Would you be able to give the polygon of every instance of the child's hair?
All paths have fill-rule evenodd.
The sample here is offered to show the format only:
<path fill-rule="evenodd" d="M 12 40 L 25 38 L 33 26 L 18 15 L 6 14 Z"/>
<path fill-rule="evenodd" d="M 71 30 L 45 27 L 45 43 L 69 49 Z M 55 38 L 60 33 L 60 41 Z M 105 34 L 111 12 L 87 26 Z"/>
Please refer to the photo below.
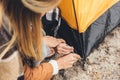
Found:
<path fill-rule="evenodd" d="M 9 27 L 12 29 L 12 33 L 13 35 L 11 40 L 10 41 L 8 46 L 7 47 L 2 53 L 6 53 L 13 45 L 13 44 L 17 43 L 18 45 L 19 50 L 22 54 L 23 55 L 27 57 L 31 57 L 35 59 L 36 60 L 41 60 L 42 54 L 42 34 L 41 30 L 42 28 L 42 24 L 40 19 L 41 15 L 42 14 L 56 7 L 60 1 L 61 0 L 3 0 L 3 4 L 4 10 L 5 15 L 8 17 L 10 25 Z"/>

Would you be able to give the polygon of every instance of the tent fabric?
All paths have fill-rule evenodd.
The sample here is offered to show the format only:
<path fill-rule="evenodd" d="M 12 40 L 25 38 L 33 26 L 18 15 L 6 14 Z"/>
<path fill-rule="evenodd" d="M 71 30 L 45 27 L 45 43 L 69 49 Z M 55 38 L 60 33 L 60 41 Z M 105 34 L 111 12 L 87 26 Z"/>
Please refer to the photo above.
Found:
<path fill-rule="evenodd" d="M 57 33 L 57 37 L 62 38 L 65 40 L 66 40 L 67 44 L 68 44 L 74 47 L 74 51 L 80 55 L 83 59 L 85 59 L 91 54 L 91 50 L 92 51 L 99 46 L 99 44 L 103 41 L 107 34 L 113 30 L 113 29 L 117 27 L 118 24 L 120 24 L 120 1 L 118 2 L 111 7 L 96 20 L 92 23 L 84 33 L 80 33 L 76 30 L 70 27 L 64 18 L 62 16 L 61 24 L 59 28 Z M 47 21 L 44 16 L 43 22 L 43 26 L 46 28 L 44 28 L 48 36 L 49 35 L 54 36 L 54 35 L 53 31 L 54 32 L 56 25 L 57 27 L 58 22 L 53 19 L 52 21 Z M 53 24 L 54 22 L 54 26 Z"/>
<path fill-rule="evenodd" d="M 79 31 L 80 32 L 85 32 L 90 25 L 91 24 L 106 11 L 106 10 L 119 1 L 120 0 L 62 0 L 61 4 L 60 2 L 59 9 L 60 7 L 61 11 L 63 17 L 67 22 L 70 26 L 72 28 Z"/>
<path fill-rule="evenodd" d="M 91 51 L 92 51 L 99 46 L 100 43 L 104 40 L 105 36 L 120 24 L 120 1 L 118 2 L 109 9 L 96 20 L 94 21 L 84 33 L 79 33 L 78 31 L 71 28 L 63 18 L 62 23 L 58 31 L 58 36 L 61 38 L 65 39 L 69 45 L 74 46 L 75 52 L 79 54 L 81 57 L 85 59 L 90 55 Z"/>

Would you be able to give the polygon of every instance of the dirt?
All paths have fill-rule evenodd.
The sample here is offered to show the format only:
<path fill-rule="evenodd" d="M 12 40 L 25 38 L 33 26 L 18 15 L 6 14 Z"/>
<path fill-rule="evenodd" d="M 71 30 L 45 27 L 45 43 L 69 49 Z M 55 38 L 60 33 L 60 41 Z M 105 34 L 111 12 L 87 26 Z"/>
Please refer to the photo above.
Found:
<path fill-rule="evenodd" d="M 86 63 L 85 64 L 83 69 L 83 67 L 80 60 L 76 63 L 75 63 L 73 67 L 68 69 L 59 71 L 59 74 L 55 75 L 52 80 L 120 80 L 120 27 L 118 27 L 112 32 L 108 34 L 110 35 L 106 36 L 105 40 L 101 43 L 99 47 L 93 51 L 87 59 Z"/>

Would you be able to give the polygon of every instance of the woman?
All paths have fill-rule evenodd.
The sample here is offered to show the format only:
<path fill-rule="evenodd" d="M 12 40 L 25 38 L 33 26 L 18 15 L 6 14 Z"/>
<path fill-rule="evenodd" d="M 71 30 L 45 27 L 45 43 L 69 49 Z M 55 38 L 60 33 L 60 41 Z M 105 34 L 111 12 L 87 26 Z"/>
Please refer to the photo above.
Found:
<path fill-rule="evenodd" d="M 12 36 L 10 40 L 7 44 L 7 46 L 2 52 L 0 56 L 1 56 L 7 52 L 14 46 L 16 46 L 22 58 L 24 65 L 24 80 L 48 80 L 53 76 L 51 75 L 57 74 L 58 70 L 63 69 L 65 69 L 71 67 L 75 61 L 76 62 L 80 57 L 76 54 L 73 54 L 71 53 L 64 56 L 56 60 L 51 60 L 50 62 L 46 63 L 40 63 L 46 56 L 46 55 L 42 53 L 46 53 L 47 47 L 46 48 L 44 44 L 45 43 L 47 43 L 47 41 L 44 41 L 49 39 L 44 39 L 43 37 L 42 30 L 42 26 L 40 18 L 42 15 L 43 14 L 52 9 L 56 7 L 60 1 L 61 0 L 3 0 L 2 2 L 4 9 L 4 13 L 6 17 L 7 15 L 7 20 L 6 18 L 9 27 L 6 28 L 11 30 L 10 36 L 11 34 Z M 59 39 L 56 39 L 57 42 L 51 45 L 51 42 L 49 40 L 48 43 L 49 44 L 45 44 L 52 48 L 55 48 L 57 45 L 57 49 L 61 44 L 66 46 L 65 42 L 63 40 Z M 44 42 L 43 44 L 43 40 Z M 43 48 L 44 46 L 45 48 Z M 49 43 L 50 42 L 50 45 Z M 43 52 L 42 50 L 43 49 Z M 11 54 L 12 56 L 12 53 Z"/>

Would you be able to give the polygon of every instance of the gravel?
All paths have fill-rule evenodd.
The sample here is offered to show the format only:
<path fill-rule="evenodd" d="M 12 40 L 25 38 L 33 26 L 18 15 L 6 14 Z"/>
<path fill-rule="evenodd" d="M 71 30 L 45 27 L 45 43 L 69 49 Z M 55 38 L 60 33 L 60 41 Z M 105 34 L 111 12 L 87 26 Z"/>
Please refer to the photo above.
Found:
<path fill-rule="evenodd" d="M 80 60 L 76 63 L 75 64 L 73 67 L 65 70 L 62 70 L 58 73 L 60 74 L 55 75 L 52 79 L 53 80 L 120 80 L 120 27 L 118 27 L 112 32 L 108 34 L 110 35 L 106 36 L 105 40 L 101 43 L 97 49 L 95 49 L 87 59 L 86 63 L 85 64 L 83 69 L 83 67 Z"/>

